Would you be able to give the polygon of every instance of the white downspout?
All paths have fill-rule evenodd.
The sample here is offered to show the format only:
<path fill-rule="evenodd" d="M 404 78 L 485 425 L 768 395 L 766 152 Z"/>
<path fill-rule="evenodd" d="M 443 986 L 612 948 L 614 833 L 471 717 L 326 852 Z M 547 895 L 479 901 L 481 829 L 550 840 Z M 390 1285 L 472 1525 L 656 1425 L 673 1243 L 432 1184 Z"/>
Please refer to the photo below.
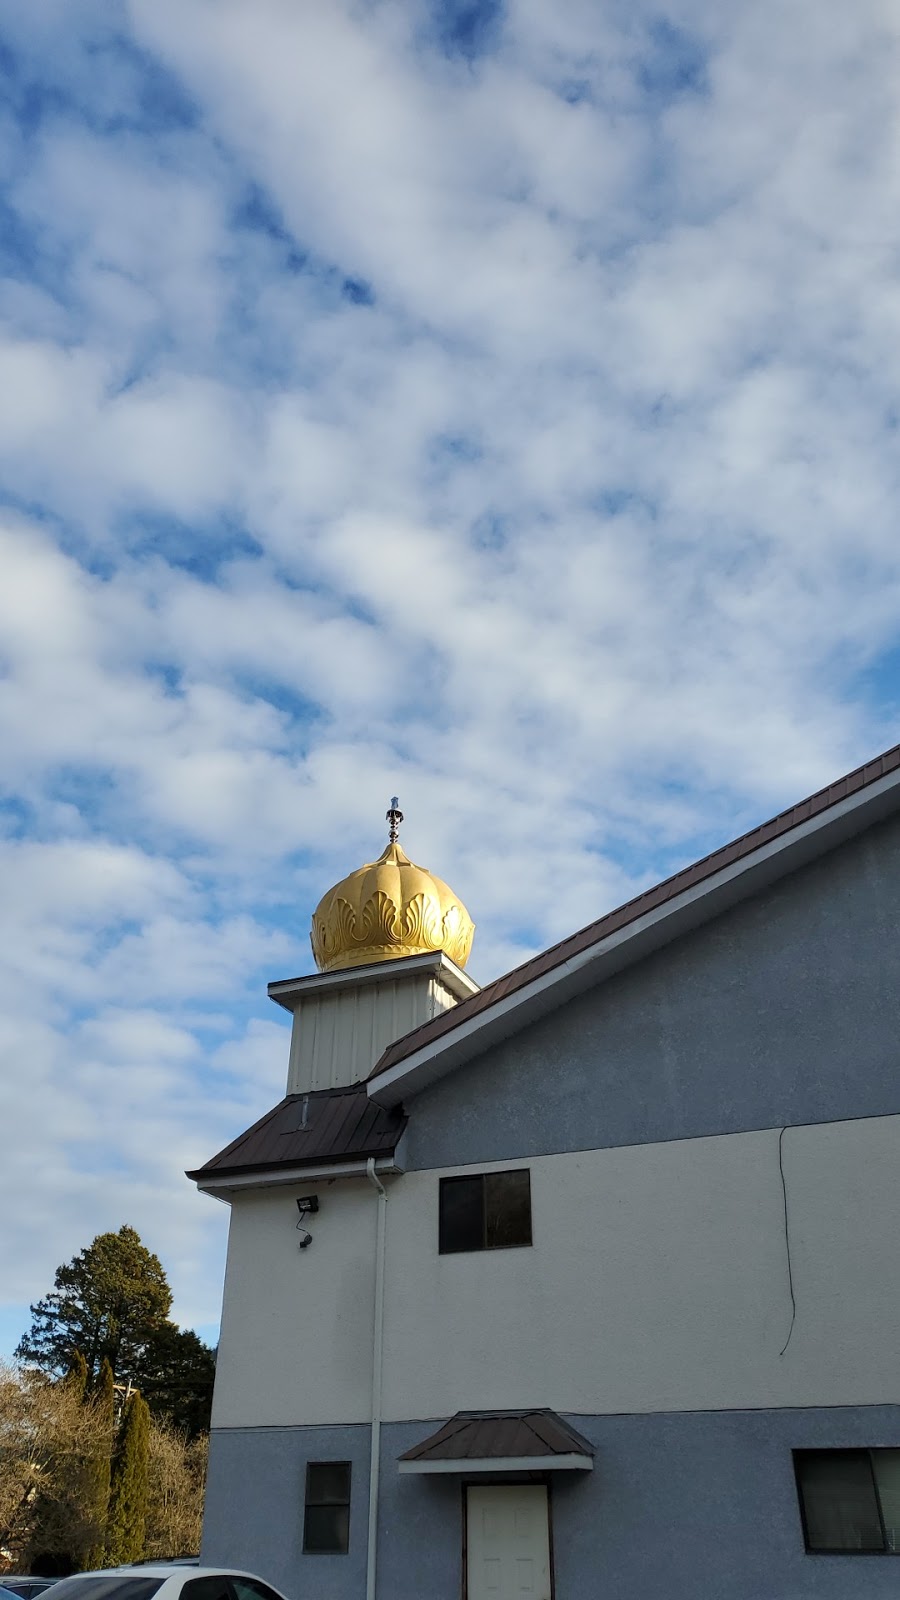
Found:
<path fill-rule="evenodd" d="M 381 1412 L 382 1408 L 383 1333 L 384 1315 L 384 1275 L 387 1192 L 376 1174 L 374 1157 L 366 1161 L 366 1175 L 377 1191 L 377 1218 L 375 1268 L 370 1468 L 368 1530 L 366 1580 L 366 1600 L 376 1600 L 377 1525 L 379 1492 Z"/>

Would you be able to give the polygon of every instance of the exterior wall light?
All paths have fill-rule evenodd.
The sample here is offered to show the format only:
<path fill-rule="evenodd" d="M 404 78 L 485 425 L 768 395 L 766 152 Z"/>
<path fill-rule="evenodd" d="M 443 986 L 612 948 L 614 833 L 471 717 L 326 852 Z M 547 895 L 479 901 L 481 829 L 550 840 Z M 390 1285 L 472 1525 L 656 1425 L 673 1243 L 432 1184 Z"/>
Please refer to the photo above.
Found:
<path fill-rule="evenodd" d="M 299 1249 L 305 1249 L 312 1243 L 312 1235 L 304 1226 L 304 1220 L 307 1216 L 318 1213 L 319 1207 L 318 1195 L 312 1195 L 301 1198 L 297 1198 L 296 1202 L 299 1215 L 299 1219 L 296 1226 L 301 1235 Z"/>

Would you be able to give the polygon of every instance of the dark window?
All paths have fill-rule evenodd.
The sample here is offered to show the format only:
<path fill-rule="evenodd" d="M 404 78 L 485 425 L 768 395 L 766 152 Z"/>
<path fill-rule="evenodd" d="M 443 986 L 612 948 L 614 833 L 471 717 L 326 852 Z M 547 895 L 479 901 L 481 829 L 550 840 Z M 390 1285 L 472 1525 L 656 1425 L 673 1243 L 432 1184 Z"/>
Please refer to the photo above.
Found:
<path fill-rule="evenodd" d="M 530 1188 L 530 1174 L 528 1169 L 440 1179 L 439 1253 L 454 1253 L 532 1245 Z"/>
<path fill-rule="evenodd" d="M 232 1574 L 231 1583 L 238 1600 L 283 1600 L 277 1592 L 259 1580 Z"/>
<path fill-rule="evenodd" d="M 306 1553 L 347 1553 L 349 1545 L 349 1523 L 351 1462 L 308 1462 L 307 1467 L 303 1548 Z"/>
<path fill-rule="evenodd" d="M 228 1577 L 224 1575 L 210 1574 L 187 1581 L 181 1589 L 180 1600 L 234 1600 L 232 1588 Z"/>
<path fill-rule="evenodd" d="M 54 1584 L 55 1580 L 48 1578 L 12 1578 L 3 1573 L 2 1578 L 2 1588 L 26 1600 L 30 1597 L 35 1597 Z"/>
<path fill-rule="evenodd" d="M 807 1551 L 821 1553 L 900 1553 L 900 1449 L 796 1450 L 794 1458 Z"/>
<path fill-rule="evenodd" d="M 69 1600 L 150 1600 L 165 1580 L 161 1577 L 126 1576 L 121 1574 L 102 1576 L 94 1574 L 83 1574 L 64 1579 L 51 1586 Z"/>

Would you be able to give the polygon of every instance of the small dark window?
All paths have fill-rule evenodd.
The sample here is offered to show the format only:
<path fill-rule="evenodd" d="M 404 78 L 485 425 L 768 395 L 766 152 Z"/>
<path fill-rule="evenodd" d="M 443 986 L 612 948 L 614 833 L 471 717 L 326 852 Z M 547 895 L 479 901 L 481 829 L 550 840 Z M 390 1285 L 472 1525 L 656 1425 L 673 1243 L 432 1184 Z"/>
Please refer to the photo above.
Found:
<path fill-rule="evenodd" d="M 796 1450 L 794 1460 L 807 1551 L 818 1553 L 900 1553 L 900 1449 Z"/>
<path fill-rule="evenodd" d="M 119 1573 L 107 1576 L 95 1574 L 75 1575 L 53 1585 L 73 1600 L 149 1600 L 163 1584 L 164 1578 L 134 1577 Z"/>
<path fill-rule="evenodd" d="M 528 1169 L 440 1179 L 439 1253 L 455 1253 L 532 1245 L 530 1187 L 530 1173 Z"/>
<path fill-rule="evenodd" d="M 305 1553 L 347 1553 L 349 1546 L 349 1523 L 351 1462 L 332 1461 L 328 1462 L 308 1462 L 307 1468 L 303 1548 Z"/>
<path fill-rule="evenodd" d="M 242 1575 L 231 1575 L 231 1585 L 238 1600 L 284 1600 L 278 1593 L 260 1580 L 246 1577 Z"/>
<path fill-rule="evenodd" d="M 185 1583 L 181 1590 L 181 1600 L 233 1600 L 233 1593 L 228 1577 L 219 1573 L 196 1578 Z"/>

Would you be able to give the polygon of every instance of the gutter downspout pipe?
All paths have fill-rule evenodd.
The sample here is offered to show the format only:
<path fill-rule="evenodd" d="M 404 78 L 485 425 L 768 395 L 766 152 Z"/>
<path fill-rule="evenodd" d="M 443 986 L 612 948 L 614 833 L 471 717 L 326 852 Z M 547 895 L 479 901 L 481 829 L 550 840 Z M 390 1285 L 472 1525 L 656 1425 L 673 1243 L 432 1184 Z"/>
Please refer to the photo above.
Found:
<path fill-rule="evenodd" d="M 375 1263 L 370 1468 L 366 1581 L 366 1600 L 376 1600 L 377 1527 L 379 1492 L 383 1354 L 384 1298 L 384 1277 L 387 1193 L 376 1173 L 374 1157 L 366 1161 L 366 1176 L 377 1192 L 377 1213 Z"/>

